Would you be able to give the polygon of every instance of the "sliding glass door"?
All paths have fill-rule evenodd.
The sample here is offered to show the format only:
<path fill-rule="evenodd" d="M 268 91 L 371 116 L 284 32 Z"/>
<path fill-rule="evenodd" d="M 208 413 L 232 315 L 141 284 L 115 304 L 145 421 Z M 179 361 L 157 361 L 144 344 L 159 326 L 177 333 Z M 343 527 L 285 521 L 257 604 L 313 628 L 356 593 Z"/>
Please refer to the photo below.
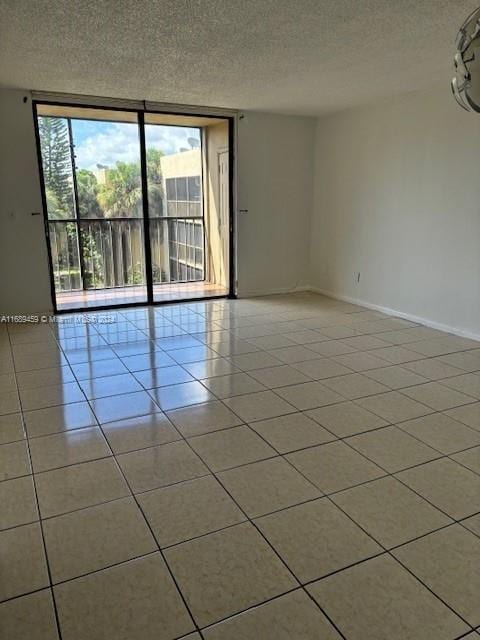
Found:
<path fill-rule="evenodd" d="M 92 107 L 36 104 L 36 113 L 45 202 L 47 235 L 56 308 L 60 310 L 109 307 L 127 304 L 192 299 L 228 295 L 229 223 L 229 185 L 218 178 L 223 175 L 219 162 L 228 165 L 229 155 L 228 123 L 226 119 L 113 110 Z"/>
<path fill-rule="evenodd" d="M 113 114 L 117 120 L 93 119 L 83 116 L 82 109 L 71 109 L 67 116 L 39 115 L 38 126 L 46 201 L 51 260 L 58 309 L 103 306 L 147 301 L 146 274 L 143 228 L 143 209 L 139 134 L 136 114 L 127 113 L 128 123 L 121 120 L 122 114 Z M 100 117 L 106 118 L 104 113 L 98 112 Z"/>
<path fill-rule="evenodd" d="M 117 289 L 116 298 L 147 298 L 145 283 L 145 261 L 143 231 L 143 211 L 139 138 L 137 124 L 128 122 L 103 122 L 88 120 L 71 120 L 78 208 L 78 218 L 80 245 L 83 258 L 84 289 L 91 290 Z"/>
<path fill-rule="evenodd" d="M 205 278 L 203 189 L 202 184 L 202 137 L 201 128 L 155 124 L 145 124 L 145 137 L 149 209 L 153 294 L 153 301 L 169 300 L 176 297 L 191 297 L 195 291 L 200 291 Z"/>

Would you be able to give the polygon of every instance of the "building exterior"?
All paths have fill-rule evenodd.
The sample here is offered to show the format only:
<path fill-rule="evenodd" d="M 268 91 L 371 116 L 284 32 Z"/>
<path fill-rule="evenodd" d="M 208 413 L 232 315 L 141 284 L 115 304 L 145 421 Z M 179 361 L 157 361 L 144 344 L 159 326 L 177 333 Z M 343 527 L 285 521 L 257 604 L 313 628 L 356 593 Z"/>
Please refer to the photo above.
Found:
<path fill-rule="evenodd" d="M 154 282 L 199 281 L 205 279 L 204 258 L 204 230 L 202 188 L 202 157 L 200 148 L 196 148 L 161 157 L 161 165 L 163 201 L 163 214 L 161 218 L 151 218 L 152 257 L 154 276 Z"/>

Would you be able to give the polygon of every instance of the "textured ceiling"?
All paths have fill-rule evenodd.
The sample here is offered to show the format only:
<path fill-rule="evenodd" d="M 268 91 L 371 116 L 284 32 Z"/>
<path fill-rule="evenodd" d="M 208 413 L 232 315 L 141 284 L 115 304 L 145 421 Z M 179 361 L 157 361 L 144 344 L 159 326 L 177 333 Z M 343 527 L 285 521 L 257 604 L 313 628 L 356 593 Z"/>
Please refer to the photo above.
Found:
<path fill-rule="evenodd" d="M 0 0 L 0 86 L 178 103 L 273 111 L 282 113 L 315 114 L 348 107 L 408 91 L 448 84 L 451 76 L 455 36 L 461 23 L 478 4 L 478 0 L 117 0 Z"/>

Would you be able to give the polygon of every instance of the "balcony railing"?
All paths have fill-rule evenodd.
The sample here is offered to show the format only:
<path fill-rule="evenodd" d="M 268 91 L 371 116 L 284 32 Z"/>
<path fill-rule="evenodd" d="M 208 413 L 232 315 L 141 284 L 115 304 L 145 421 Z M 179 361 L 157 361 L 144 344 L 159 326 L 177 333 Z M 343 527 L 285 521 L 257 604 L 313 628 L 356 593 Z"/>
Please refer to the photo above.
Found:
<path fill-rule="evenodd" d="M 79 290 L 83 288 L 81 272 L 77 228 L 76 223 L 72 221 L 49 221 L 49 235 L 53 274 L 54 278 L 55 290 L 58 292 Z"/>
<path fill-rule="evenodd" d="M 146 284 L 143 224 L 143 219 L 106 219 L 68 220 L 49 220 L 50 241 L 55 287 L 58 292 L 125 287 Z M 199 217 L 178 218 L 150 218 L 150 242 L 152 258 L 152 272 L 154 284 L 195 281 L 204 280 L 204 232 L 203 219 Z"/>
<path fill-rule="evenodd" d="M 81 289 L 99 289 L 140 285 L 145 284 L 145 268 L 143 232 L 143 221 L 136 219 L 103 219 L 93 220 L 80 220 L 78 225 L 72 221 L 49 221 L 50 238 L 55 286 L 58 291 L 71 291 Z"/>
<path fill-rule="evenodd" d="M 204 280 L 204 232 L 203 219 L 199 217 L 164 217 L 164 218 L 150 218 L 150 233 L 153 277 L 153 283 L 158 284 L 179 282 L 200 281 Z"/>

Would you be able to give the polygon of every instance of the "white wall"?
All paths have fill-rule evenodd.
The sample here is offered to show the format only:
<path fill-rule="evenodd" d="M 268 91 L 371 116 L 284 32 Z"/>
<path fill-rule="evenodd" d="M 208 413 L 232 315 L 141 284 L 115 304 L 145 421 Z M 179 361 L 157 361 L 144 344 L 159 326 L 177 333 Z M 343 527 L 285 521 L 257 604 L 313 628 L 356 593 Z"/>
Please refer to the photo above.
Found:
<path fill-rule="evenodd" d="M 248 214 L 238 214 L 238 268 L 239 294 L 244 295 L 288 291 L 308 285 L 309 274 L 308 254 L 310 222 L 312 205 L 313 169 L 313 147 L 315 120 L 311 118 L 283 116 L 253 112 L 246 112 L 238 127 L 238 205 L 240 209 L 249 209 Z"/>
<path fill-rule="evenodd" d="M 409 314 L 458 331 L 480 336 L 480 115 L 465 113 L 456 105 L 447 87 L 442 91 L 409 95 L 368 108 L 347 111 L 318 120 L 315 148 L 315 181 L 311 242 L 311 284 L 321 290 Z M 361 273 L 359 284 L 354 278 L 356 271 Z"/>
<path fill-rule="evenodd" d="M 41 196 L 35 142 L 31 101 L 28 92 L 0 90 L 0 294 L 0 313 L 26 313 L 51 311 L 52 307 L 48 271 L 48 262 L 45 238 Z M 40 216 L 32 216 L 31 212 L 41 212 Z M 24 103 L 23 96 L 28 96 L 28 101 Z"/>

